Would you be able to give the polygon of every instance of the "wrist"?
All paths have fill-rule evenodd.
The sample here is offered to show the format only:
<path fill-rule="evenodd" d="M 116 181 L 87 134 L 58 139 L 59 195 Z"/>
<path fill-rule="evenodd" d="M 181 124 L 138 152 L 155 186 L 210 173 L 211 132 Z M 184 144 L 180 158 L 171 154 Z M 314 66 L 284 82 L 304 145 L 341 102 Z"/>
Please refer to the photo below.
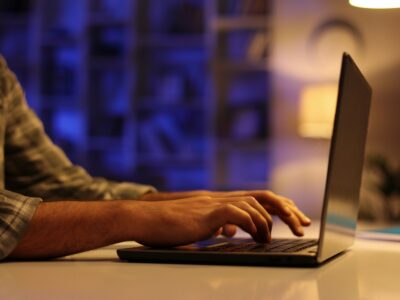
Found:
<path fill-rule="evenodd" d="M 116 220 L 120 220 L 115 224 L 118 224 L 116 230 L 119 231 L 121 241 L 136 241 L 140 238 L 140 234 L 143 230 L 144 225 L 147 224 L 144 217 L 145 213 L 143 210 L 143 206 L 149 204 L 144 201 L 137 200 L 135 201 L 128 201 L 119 201 L 117 208 L 118 212 L 117 215 Z"/>

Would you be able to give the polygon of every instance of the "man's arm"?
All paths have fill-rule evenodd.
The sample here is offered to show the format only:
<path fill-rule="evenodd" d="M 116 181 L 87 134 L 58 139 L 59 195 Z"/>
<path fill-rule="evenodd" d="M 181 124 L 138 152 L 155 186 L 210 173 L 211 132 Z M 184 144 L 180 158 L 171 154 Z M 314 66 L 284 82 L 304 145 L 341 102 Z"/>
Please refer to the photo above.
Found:
<path fill-rule="evenodd" d="M 18 259 L 47 258 L 63 256 L 100 247 L 122 241 L 134 240 L 147 246 L 174 246 L 183 245 L 212 237 L 223 225 L 230 224 L 238 226 L 252 235 L 255 240 L 261 242 L 266 242 L 270 240 L 271 217 L 254 197 L 229 197 L 213 198 L 205 196 L 185 199 L 155 202 L 143 201 L 110 201 L 80 202 L 68 201 L 41 203 L 33 216 L 25 234 L 8 258 Z"/>

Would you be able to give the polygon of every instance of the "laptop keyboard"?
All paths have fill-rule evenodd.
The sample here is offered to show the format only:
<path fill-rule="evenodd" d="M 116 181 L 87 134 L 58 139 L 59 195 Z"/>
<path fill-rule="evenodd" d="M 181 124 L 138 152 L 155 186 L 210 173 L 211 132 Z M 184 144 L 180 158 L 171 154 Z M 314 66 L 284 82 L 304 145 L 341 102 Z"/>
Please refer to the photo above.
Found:
<path fill-rule="evenodd" d="M 255 241 L 246 240 L 239 242 L 237 240 L 233 242 L 225 242 L 201 248 L 202 251 L 233 252 L 283 252 L 288 253 L 297 252 L 313 246 L 317 245 L 317 240 L 313 239 L 274 239 L 269 243 L 264 244 L 253 242 Z"/>

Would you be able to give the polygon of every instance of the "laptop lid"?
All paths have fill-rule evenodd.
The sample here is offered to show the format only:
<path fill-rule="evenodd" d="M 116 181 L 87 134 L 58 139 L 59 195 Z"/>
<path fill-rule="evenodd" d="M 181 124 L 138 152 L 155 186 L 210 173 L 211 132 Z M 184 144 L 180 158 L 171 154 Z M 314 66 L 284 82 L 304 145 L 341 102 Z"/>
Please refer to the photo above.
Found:
<path fill-rule="evenodd" d="M 370 106 L 372 91 L 370 86 L 349 54 L 343 53 L 337 104 L 331 143 L 321 222 L 317 260 L 321 262 L 343 251 L 353 244 L 355 235 L 359 204 L 359 198 L 364 158 Z"/>

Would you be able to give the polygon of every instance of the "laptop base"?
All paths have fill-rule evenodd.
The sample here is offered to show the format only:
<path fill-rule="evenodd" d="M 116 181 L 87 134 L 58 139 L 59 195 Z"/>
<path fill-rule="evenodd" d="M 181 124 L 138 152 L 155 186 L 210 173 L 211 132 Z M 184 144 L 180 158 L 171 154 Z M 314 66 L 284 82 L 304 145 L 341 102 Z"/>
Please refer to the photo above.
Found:
<path fill-rule="evenodd" d="M 221 239 L 213 239 L 186 246 L 174 248 L 160 248 L 136 247 L 116 250 L 118 255 L 122 260 L 133 262 L 154 263 L 203 264 L 226 265 L 270 266 L 284 266 L 315 267 L 318 265 L 315 247 L 310 247 L 298 252 L 273 252 L 253 251 L 245 249 L 241 249 L 236 251 L 223 251 L 219 245 L 223 246 L 228 243 L 237 246 L 248 244 L 248 239 Z M 268 244 L 257 244 L 263 247 L 267 247 L 273 243 Z M 287 239 L 282 240 L 278 239 L 274 242 L 291 241 Z M 302 241 L 301 240 L 292 240 L 296 242 Z"/>

